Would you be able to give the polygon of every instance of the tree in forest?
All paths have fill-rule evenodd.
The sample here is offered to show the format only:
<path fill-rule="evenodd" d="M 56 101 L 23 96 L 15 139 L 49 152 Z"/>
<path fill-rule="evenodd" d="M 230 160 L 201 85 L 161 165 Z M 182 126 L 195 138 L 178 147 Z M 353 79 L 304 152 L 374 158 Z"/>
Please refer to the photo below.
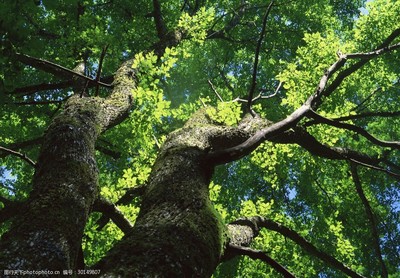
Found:
<path fill-rule="evenodd" d="M 400 3 L 394 0 L 352 1 L 313 0 L 285 1 L 179 1 L 73 0 L 67 1 L 35 0 L 17 1 L 1 0 L 0 5 L 0 99 L 1 103 L 0 118 L 0 269 L 5 277 L 19 274 L 52 276 L 61 274 L 77 276 L 87 274 L 105 277 L 375 277 L 398 277 L 400 270 L 399 179 L 400 75 Z"/>

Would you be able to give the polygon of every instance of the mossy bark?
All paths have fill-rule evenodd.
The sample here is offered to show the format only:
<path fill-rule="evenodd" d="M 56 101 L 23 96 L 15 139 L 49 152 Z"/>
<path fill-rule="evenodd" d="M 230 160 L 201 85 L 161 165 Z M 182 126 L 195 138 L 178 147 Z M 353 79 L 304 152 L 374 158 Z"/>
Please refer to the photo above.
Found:
<path fill-rule="evenodd" d="M 171 133 L 162 147 L 149 178 L 147 189 L 142 199 L 141 210 L 132 231 L 123 238 L 94 268 L 100 268 L 103 277 L 210 277 L 219 263 L 228 242 L 228 236 L 226 227 L 212 205 L 209 199 L 209 185 L 215 165 L 209 158 L 208 154 L 213 150 L 233 146 L 242 142 L 248 138 L 251 133 L 249 125 L 245 124 L 241 128 L 235 127 L 228 127 L 214 124 L 207 115 L 207 109 L 202 109 L 193 115 L 183 128 Z"/>
<path fill-rule="evenodd" d="M 170 134 L 159 154 L 149 179 L 147 188 L 142 200 L 141 210 L 134 227 L 110 252 L 97 266 L 104 277 L 210 277 L 219 262 L 227 242 L 228 237 L 224 224 L 210 202 L 208 188 L 215 164 L 210 157 L 210 152 L 234 146 L 243 142 L 254 132 L 251 121 L 244 121 L 237 127 L 228 127 L 214 124 L 207 115 L 206 108 L 194 114 L 184 127 Z M 9 232 L 5 234 L 0 242 L 0 269 L 26 269 L 59 270 L 76 268 L 83 230 L 92 206 L 98 196 L 97 181 L 98 176 L 94 153 L 94 144 L 99 134 L 108 128 L 118 123 L 128 115 L 132 105 L 131 93 L 135 88 L 131 62 L 124 63 L 116 74 L 114 92 L 106 99 L 95 97 L 82 98 L 78 95 L 71 97 L 60 114 L 55 118 L 47 130 L 33 181 L 33 190 L 27 203 L 27 209 L 16 217 Z"/>
<path fill-rule="evenodd" d="M 170 134 L 159 155 L 150 175 L 146 192 L 142 199 L 141 209 L 132 232 L 121 241 L 97 267 L 101 268 L 104 276 L 110 277 L 209 277 L 213 272 L 220 259 L 226 239 L 225 226 L 220 220 L 209 199 L 208 188 L 214 166 L 209 164 L 205 158 L 210 145 L 207 130 L 213 127 L 198 122 L 193 126 L 189 123 L 183 128 Z"/>
<path fill-rule="evenodd" d="M 96 119 L 97 115 L 94 111 L 98 110 L 94 103 L 90 104 L 84 99 L 80 100 L 78 105 L 73 98 L 66 108 L 53 121 L 47 131 L 33 180 L 33 190 L 29 198 L 26 211 L 16 218 L 10 231 L 3 236 L 0 247 L 2 250 L 0 259 L 3 269 L 46 269 L 51 270 L 74 269 L 80 245 L 80 241 L 91 206 L 97 194 L 97 184 L 98 172 L 94 156 L 94 144 L 99 132 Z"/>
<path fill-rule="evenodd" d="M 98 171 L 96 163 L 94 146 L 97 138 L 100 133 L 119 122 L 127 115 L 132 105 L 132 91 L 135 87 L 132 70 L 129 62 L 123 64 L 117 73 L 112 94 L 106 99 L 95 97 L 82 98 L 77 94 L 68 99 L 63 110 L 53 119 L 44 136 L 44 140 L 33 178 L 33 188 L 24 210 L 19 213 L 13 220 L 10 230 L 2 236 L 0 243 L 0 270 L 56 270 L 60 271 L 76 268 L 84 227 L 94 201 L 98 193 Z"/>

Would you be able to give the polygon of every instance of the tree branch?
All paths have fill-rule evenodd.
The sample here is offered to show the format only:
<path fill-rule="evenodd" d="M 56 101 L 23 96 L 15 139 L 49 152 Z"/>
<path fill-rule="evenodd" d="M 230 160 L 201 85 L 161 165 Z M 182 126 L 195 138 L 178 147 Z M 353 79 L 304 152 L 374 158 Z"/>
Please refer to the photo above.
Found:
<path fill-rule="evenodd" d="M 18 102 L 14 102 L 11 104 L 19 106 L 32 105 L 41 105 L 56 104 L 63 103 L 68 97 L 67 98 L 62 100 L 58 100 L 40 101 L 32 101 Z"/>
<path fill-rule="evenodd" d="M 37 166 L 36 165 L 35 162 L 28 157 L 26 155 L 16 151 L 0 146 L 0 151 L 2 151 L 16 156 L 22 159 L 26 162 L 33 167 Z"/>
<path fill-rule="evenodd" d="M 72 86 L 73 83 L 71 79 L 67 81 L 61 81 L 63 82 L 48 84 L 50 83 L 45 83 L 17 88 L 12 91 L 8 92 L 5 93 L 9 94 L 21 96 L 28 96 L 36 93 L 40 91 L 44 91 L 57 90 L 64 89 Z"/>
<path fill-rule="evenodd" d="M 284 236 L 289 238 L 302 247 L 306 251 L 312 255 L 315 256 L 331 266 L 343 272 L 351 277 L 355 277 L 359 278 L 363 276 L 355 272 L 332 256 L 320 250 L 295 231 L 283 225 L 272 220 L 261 217 L 252 217 L 250 221 L 255 221 L 260 228 L 262 227 L 279 233 Z"/>
<path fill-rule="evenodd" d="M 239 255 L 245 255 L 253 259 L 258 259 L 268 264 L 274 269 L 285 277 L 291 278 L 290 277 L 296 278 L 295 277 L 292 273 L 291 273 L 283 266 L 269 256 L 268 256 L 266 252 L 261 251 L 246 247 L 229 244 L 226 251 L 227 252 L 229 253 L 231 257 L 233 257 Z"/>
<path fill-rule="evenodd" d="M 395 117 L 400 116 L 400 111 L 389 112 L 387 111 L 377 111 L 375 112 L 367 112 L 354 115 L 350 115 L 341 117 L 334 118 L 331 120 L 338 121 L 344 121 L 356 119 L 361 119 L 371 117 Z"/>
<path fill-rule="evenodd" d="M 6 92 L 4 93 L 11 95 L 17 95 L 18 97 L 23 96 L 29 96 L 41 91 L 48 91 L 65 89 L 73 86 L 73 82 L 72 79 L 70 80 L 64 81 L 56 83 L 44 83 L 33 85 L 17 88 L 16 88 L 12 91 Z M 101 82 L 109 84 L 113 82 L 113 76 L 108 76 L 100 79 Z M 97 84 L 89 83 L 86 88 L 91 88 L 95 86 L 97 86 Z"/>
<path fill-rule="evenodd" d="M 100 145 L 96 142 L 95 149 L 115 159 L 119 159 L 121 157 L 121 153 L 116 151 L 112 150 Z"/>
<path fill-rule="evenodd" d="M 312 154 L 321 157 L 329 159 L 338 160 L 347 160 L 371 169 L 383 172 L 393 177 L 398 179 L 400 178 L 400 174 L 393 172 L 386 168 L 383 168 L 378 165 L 384 160 L 375 158 L 358 152 L 350 149 L 339 147 L 332 147 L 325 145 L 321 143 L 305 130 L 301 127 L 297 127 L 291 132 L 287 132 L 283 135 L 270 139 L 270 141 L 284 144 L 293 143 L 297 144 L 302 147 L 308 151 Z"/>
<path fill-rule="evenodd" d="M 371 93 L 364 99 L 354 108 L 353 107 L 352 111 L 360 111 L 364 110 L 367 106 L 365 104 L 370 100 L 371 100 L 374 95 L 378 92 L 382 90 L 381 86 L 376 89 L 374 89 L 372 93 Z"/>
<path fill-rule="evenodd" d="M 146 189 L 146 185 L 139 185 L 132 188 L 128 188 L 125 193 L 116 203 L 116 205 L 127 205 L 131 203 L 135 197 L 139 197 L 143 195 L 144 194 Z"/>
<path fill-rule="evenodd" d="M 211 26 L 210 30 L 207 31 L 207 35 L 206 39 L 217 39 L 215 38 L 224 39 L 229 41 L 233 41 L 233 39 L 231 39 L 225 36 L 227 33 L 239 24 L 242 18 L 248 4 L 246 1 L 242 0 L 240 6 L 232 10 L 233 15 L 229 21 L 222 29 L 218 30 L 214 30 L 214 28 L 219 21 L 231 13 L 232 12 L 223 13 L 220 17 L 215 20 L 213 26 Z"/>
<path fill-rule="evenodd" d="M 362 162 L 356 159 L 350 158 L 348 160 L 358 165 L 364 166 L 364 167 L 379 171 L 387 174 L 399 180 L 400 180 L 400 174 L 395 173 L 387 169 Z"/>
<path fill-rule="evenodd" d="M 396 49 L 400 48 L 400 43 L 389 46 L 381 45 L 382 46 L 378 49 L 370 52 L 363 53 L 359 53 L 343 54 L 344 58 L 349 59 L 365 59 L 369 60 L 378 56 L 384 53 L 392 51 Z M 397 36 L 400 34 L 396 35 Z"/>
<path fill-rule="evenodd" d="M 257 82 L 257 77 L 259 58 L 262 42 L 264 38 L 266 27 L 268 16 L 272 8 L 274 1 L 271 1 L 269 5 L 268 6 L 263 18 L 262 28 L 259 39 L 258 39 L 254 60 L 253 71 L 252 76 L 252 80 L 248 95 L 247 110 L 249 112 L 253 114 L 252 111 L 251 107 Z"/>
<path fill-rule="evenodd" d="M 208 83 L 213 91 L 221 102 L 225 102 L 224 101 L 217 91 L 216 89 L 211 81 L 212 80 L 208 80 Z"/>
<path fill-rule="evenodd" d="M 144 193 L 146 186 L 144 185 L 140 185 L 135 187 L 127 189 L 125 193 L 114 205 L 111 203 L 107 201 L 109 203 L 108 206 L 111 205 L 113 206 L 113 210 L 115 210 L 120 211 L 114 206 L 117 205 L 127 205 L 131 203 L 135 197 L 142 196 Z M 110 218 L 115 222 L 112 218 L 110 214 L 103 213 L 101 217 L 97 222 L 98 227 L 97 230 L 101 230 L 108 222 Z"/>
<path fill-rule="evenodd" d="M 103 49 L 100 58 L 98 68 L 95 81 L 96 81 L 97 85 L 96 84 L 96 89 L 95 96 L 98 96 L 99 92 L 99 87 L 98 83 L 100 80 L 101 74 L 103 63 L 104 57 L 105 57 L 108 46 L 107 44 Z"/>
<path fill-rule="evenodd" d="M 320 115 L 311 109 L 308 114 L 308 115 L 316 121 L 313 123 L 322 123 L 339 128 L 340 128 L 352 131 L 364 137 L 370 141 L 371 142 L 379 146 L 386 147 L 388 147 L 396 149 L 400 149 L 400 142 L 392 141 L 386 141 L 380 140 L 376 138 L 362 128 L 351 124 L 345 123 L 343 123 L 329 119 Z"/>
<path fill-rule="evenodd" d="M 208 158 L 216 164 L 221 164 L 240 159 L 253 151 L 263 142 L 280 134 L 293 127 L 303 118 L 309 113 L 310 109 L 317 110 L 322 102 L 322 97 L 327 97 L 337 88 L 346 77 L 360 68 L 377 55 L 369 55 L 368 52 L 365 58 L 339 73 L 333 82 L 327 87 L 328 79 L 343 66 L 347 60 L 346 55 L 340 55 L 339 59 L 329 67 L 321 78 L 317 87 L 313 95 L 308 98 L 301 107 L 297 109 L 284 119 L 280 121 L 259 130 L 244 142 L 236 146 L 221 150 L 217 150 L 209 153 Z M 374 51 L 380 55 L 394 49 L 393 47 L 388 47 L 388 44 L 400 34 L 400 28 L 391 34 L 381 45 L 381 47 Z"/>
<path fill-rule="evenodd" d="M 369 61 L 374 58 L 380 55 L 391 51 L 400 47 L 400 43 L 389 47 L 389 45 L 394 39 L 400 35 L 400 28 L 393 31 L 384 41 L 384 42 L 379 45 L 378 48 L 373 51 L 365 53 L 347 54 L 340 55 L 338 61 L 343 60 L 343 64 L 347 59 L 360 58 L 361 60 L 352 65 L 338 74 L 337 76 L 321 95 L 316 101 L 316 105 L 312 107 L 315 111 L 321 102 L 321 96 L 327 97 L 335 90 L 339 87 L 344 79 L 365 65 Z"/>
<path fill-rule="evenodd" d="M 42 143 L 43 137 L 39 137 L 31 139 L 21 142 L 14 143 L 7 145 L 7 148 L 13 150 L 17 149 L 21 149 L 33 146 L 34 145 L 38 145 Z M 0 151 L 0 158 L 8 155 L 12 153 L 6 152 L 1 153 Z"/>
<path fill-rule="evenodd" d="M 102 215 L 107 217 L 107 222 L 102 226 L 99 225 L 98 230 L 101 230 L 107 223 L 110 218 L 121 230 L 125 234 L 126 234 L 131 230 L 133 226 L 124 216 L 120 210 L 114 205 L 109 201 L 101 197 L 97 199 L 96 198 L 95 204 L 94 202 L 93 210 L 104 214 Z M 97 223 L 99 224 L 101 217 Z"/>
<path fill-rule="evenodd" d="M 165 37 L 167 33 L 167 29 L 164 22 L 161 10 L 161 5 L 159 1 L 157 0 L 153 0 L 153 9 L 154 7 L 153 15 L 155 22 L 157 33 L 160 40 L 163 40 Z"/>
<path fill-rule="evenodd" d="M 369 222 L 372 235 L 373 239 L 372 243 L 381 266 L 381 273 L 382 277 L 387 278 L 388 276 L 388 272 L 382 256 L 379 239 L 379 233 L 377 227 L 377 225 L 374 214 L 370 205 L 364 193 L 358 173 L 356 165 L 352 162 L 350 165 L 351 174 L 356 188 L 356 190 L 363 205 Z"/>
<path fill-rule="evenodd" d="M 73 71 L 57 64 L 48 61 L 43 59 L 36 58 L 20 53 L 16 53 L 16 56 L 20 62 L 33 67 L 63 78 L 68 78 L 76 77 L 87 81 L 95 86 L 98 84 L 104 87 L 111 88 L 112 85 L 104 83 L 100 81 L 96 82 L 96 80 L 79 73 Z"/>

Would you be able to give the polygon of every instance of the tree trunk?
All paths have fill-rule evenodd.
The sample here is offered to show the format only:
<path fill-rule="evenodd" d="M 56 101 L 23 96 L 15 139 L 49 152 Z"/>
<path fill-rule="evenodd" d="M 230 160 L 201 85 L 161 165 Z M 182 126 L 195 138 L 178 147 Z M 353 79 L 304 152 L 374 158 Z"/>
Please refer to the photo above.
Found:
<path fill-rule="evenodd" d="M 87 100 L 75 96 L 70 99 L 66 108 L 53 121 L 47 131 L 33 180 L 33 189 L 27 204 L 27 208 L 22 215 L 16 218 L 13 224 L 13 228 L 1 239 L 1 256 L 1 269 L 46 269 L 51 270 L 74 269 L 84 227 L 92 205 L 97 193 L 97 184 L 98 172 L 94 156 L 94 145 L 99 132 L 94 111 L 98 110 L 94 102 L 90 104 Z"/>
<path fill-rule="evenodd" d="M 94 97 L 88 98 L 81 98 L 77 93 L 67 101 L 61 113 L 54 118 L 45 135 L 33 180 L 33 189 L 24 209 L 15 218 L 9 231 L 3 235 L 0 244 L 0 269 L 15 270 L 39 270 L 62 271 L 76 268 L 84 228 L 94 201 L 97 197 L 98 191 L 98 170 L 96 165 L 94 148 L 97 137 L 103 131 L 121 121 L 127 115 L 132 103 L 131 95 L 134 88 L 133 74 L 130 62 L 122 64 L 117 73 L 112 94 L 106 99 Z"/>
<path fill-rule="evenodd" d="M 102 274 L 107 277 L 210 277 L 219 262 L 224 249 L 227 238 L 225 226 L 210 202 L 208 189 L 214 165 L 207 160 L 207 154 L 212 145 L 212 134 L 223 129 L 208 124 L 204 112 L 200 111 L 181 129 L 170 134 L 160 152 L 150 175 L 146 191 L 142 199 L 141 209 L 132 232 L 125 237 L 96 267 L 102 269 Z"/>
<path fill-rule="evenodd" d="M 229 239 L 225 226 L 210 202 L 208 188 L 215 164 L 212 152 L 238 145 L 246 140 L 257 130 L 251 126 L 255 123 L 258 128 L 265 123 L 256 121 L 250 117 L 248 121 L 244 120 L 238 127 L 228 127 L 214 124 L 207 114 L 207 109 L 203 109 L 194 114 L 184 127 L 170 134 L 160 151 L 152 170 L 142 202 L 140 212 L 133 229 L 95 266 L 106 277 L 210 277 L 219 263 Z M 134 88 L 132 68 L 129 63 L 125 63 L 120 69 L 115 78 L 115 85 L 112 95 L 106 99 L 94 97 L 81 98 L 78 94 L 71 97 L 63 110 L 53 121 L 46 134 L 33 181 L 33 190 L 27 204 L 27 208 L 21 215 L 17 216 L 9 232 L 5 234 L 0 243 L 3 252 L 0 261 L 0 269 L 20 269 L 65 270 L 77 268 L 77 263 L 84 227 L 95 200 L 98 196 L 97 180 L 98 176 L 94 153 L 94 144 L 99 134 L 120 121 L 127 115 L 131 106 L 131 92 Z"/>

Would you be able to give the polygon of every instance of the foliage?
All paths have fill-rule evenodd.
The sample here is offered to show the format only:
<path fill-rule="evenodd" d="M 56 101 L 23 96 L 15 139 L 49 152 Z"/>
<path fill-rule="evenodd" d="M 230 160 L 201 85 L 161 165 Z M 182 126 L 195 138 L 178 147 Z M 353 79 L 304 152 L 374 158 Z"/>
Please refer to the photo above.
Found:
<path fill-rule="evenodd" d="M 97 156 L 100 174 L 100 194 L 115 203 L 126 190 L 146 183 L 159 148 L 170 132 L 181 126 L 200 107 L 207 106 L 209 116 L 221 125 L 237 126 L 242 114 L 242 103 L 236 100 L 246 98 L 251 82 L 255 50 L 266 6 L 265 1 L 164 1 L 162 5 L 168 29 L 184 31 L 186 38 L 179 45 L 166 48 L 162 58 L 150 50 L 158 40 L 153 18 L 151 1 L 103 0 L 49 1 L 15 1 L 1 0 L 0 5 L 0 145 L 16 149 L 34 160 L 38 157 L 39 145 L 28 141 L 40 138 L 66 98 L 72 94 L 70 88 L 32 92 L 19 92 L 15 89 L 30 85 L 61 82 L 62 78 L 23 65 L 17 61 L 16 52 L 53 61 L 71 70 L 79 60 L 87 60 L 87 75 L 95 78 L 103 46 L 108 45 L 101 77 L 111 76 L 125 59 L 135 58 L 133 69 L 138 72 L 137 89 L 134 93 L 135 104 L 129 118 L 102 135 L 97 144 L 120 154 L 113 158 L 98 149 Z M 265 142 L 247 157 L 217 168 L 210 186 L 211 201 L 227 224 L 239 217 L 261 215 L 281 223 L 295 230 L 313 244 L 365 276 L 378 277 L 380 272 L 379 262 L 371 247 L 372 238 L 365 211 L 350 174 L 348 163 L 316 157 L 297 145 Z M 275 1 L 268 21 L 257 74 L 257 93 L 265 97 L 273 94 L 281 81 L 283 85 L 275 97 L 257 100 L 252 107 L 260 116 L 275 121 L 283 118 L 300 106 L 313 92 L 325 70 L 337 59 L 337 52 L 352 53 L 374 50 L 393 30 L 400 28 L 400 2 L 393 0 L 367 1 L 366 12 L 360 13 L 361 1 L 300 0 L 296 1 Z M 334 118 L 376 111 L 387 112 L 400 110 L 399 89 L 399 51 L 372 61 L 343 81 L 340 87 L 324 101 L 318 112 L 322 116 Z M 362 185 L 377 221 L 383 258 L 393 278 L 400 272 L 399 180 L 365 167 L 360 170 Z M 340 273 L 304 251 L 300 246 L 277 233 L 263 229 L 251 247 L 267 251 L 269 255 L 300 277 L 344 277 Z M 378 147 L 354 132 L 322 124 L 309 125 L 306 130 L 326 146 L 347 147 L 374 157 L 387 156 L 391 163 L 399 165 L 399 150 Z M 7 156 L 0 152 L 0 196 L 17 201 L 26 200 L 31 189 L 33 168 L 16 156 Z M 93 212 L 86 226 L 83 247 L 86 263 L 93 264 L 124 235 L 111 221 L 100 232 L 96 230 L 99 214 Z M 215 273 L 214 277 L 279 277 L 277 273 L 264 263 L 246 257 L 221 264 Z M 383 140 L 398 140 L 400 121 L 398 117 L 351 118 L 347 123 L 357 125 Z M 133 224 L 139 211 L 140 202 L 136 200 L 131 204 L 118 207 Z M 9 226 L 7 221 L 0 229 L 3 234 Z M 103 88 L 99 96 L 105 96 L 110 92 Z M 202 5 L 196 11 L 194 2 Z M 347 69 L 356 62 L 348 61 Z"/>

